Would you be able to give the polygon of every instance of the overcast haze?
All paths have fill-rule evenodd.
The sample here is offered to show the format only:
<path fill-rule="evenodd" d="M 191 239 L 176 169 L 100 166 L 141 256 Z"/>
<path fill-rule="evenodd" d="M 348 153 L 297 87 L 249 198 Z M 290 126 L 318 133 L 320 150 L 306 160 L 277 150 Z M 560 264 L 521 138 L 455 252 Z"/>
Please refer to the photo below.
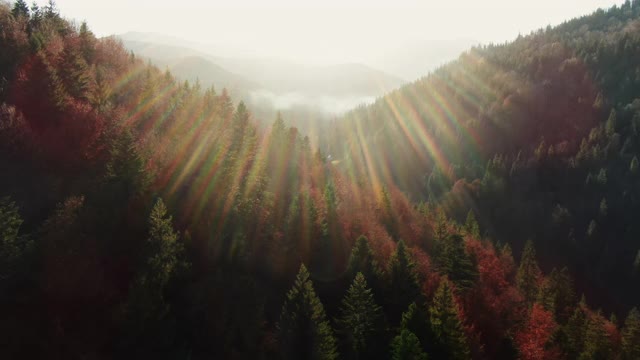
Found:
<path fill-rule="evenodd" d="M 622 2 L 607 0 L 583 0 L 561 1 L 554 0 L 520 1 L 496 0 L 474 1 L 413 1 L 409 0 L 379 1 L 374 0 L 362 1 L 283 1 L 238 0 L 228 1 L 183 0 L 178 1 L 140 0 L 58 0 L 57 4 L 64 16 L 80 21 L 85 19 L 98 36 L 121 34 L 131 31 L 161 33 L 194 42 L 212 44 L 225 56 L 272 57 L 310 64 L 363 63 L 407 77 L 410 73 L 401 74 L 403 63 L 398 58 L 410 59 L 415 51 L 425 52 L 424 48 L 431 48 L 445 58 L 454 57 L 456 53 L 474 43 L 502 42 L 544 26 L 557 24 L 565 20 Z"/>

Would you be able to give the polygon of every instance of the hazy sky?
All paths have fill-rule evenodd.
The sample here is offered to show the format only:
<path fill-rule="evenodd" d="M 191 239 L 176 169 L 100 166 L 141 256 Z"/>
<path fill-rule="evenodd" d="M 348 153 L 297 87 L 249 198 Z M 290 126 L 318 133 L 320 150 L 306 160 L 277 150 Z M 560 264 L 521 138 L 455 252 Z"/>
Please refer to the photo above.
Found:
<path fill-rule="evenodd" d="M 215 44 L 229 53 L 220 55 L 236 56 L 240 54 L 277 57 L 306 63 L 323 64 L 347 62 L 375 63 L 381 57 L 435 41 L 458 41 L 501 42 L 550 24 L 556 24 L 573 17 L 590 13 L 600 7 L 605 8 L 623 1 L 601 0 L 445 0 L 441 1 L 421 0 L 313 0 L 227 0 L 57 0 L 58 7 L 65 17 L 88 22 L 91 29 L 99 36 L 124 33 L 129 31 L 162 33 L 195 42 Z"/>

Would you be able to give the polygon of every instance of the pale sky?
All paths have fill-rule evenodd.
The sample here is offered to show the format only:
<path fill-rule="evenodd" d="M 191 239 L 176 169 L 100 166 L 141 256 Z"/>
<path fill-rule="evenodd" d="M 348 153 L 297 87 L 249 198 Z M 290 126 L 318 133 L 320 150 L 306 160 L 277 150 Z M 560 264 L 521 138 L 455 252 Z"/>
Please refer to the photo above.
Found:
<path fill-rule="evenodd" d="M 278 0 L 178 0 L 58 0 L 57 5 L 64 17 L 88 22 L 90 28 L 99 36 L 125 33 L 130 31 L 159 33 L 199 43 L 214 44 L 228 53 L 219 56 L 242 54 L 253 56 L 276 57 L 303 63 L 324 64 L 351 62 L 375 63 L 380 57 L 436 41 L 477 41 L 482 43 L 511 41 L 520 33 L 524 34 L 549 24 L 553 25 L 577 16 L 588 14 L 600 7 L 605 8 L 624 1 L 602 0 L 448 0 L 443 1 L 419 0 Z"/>

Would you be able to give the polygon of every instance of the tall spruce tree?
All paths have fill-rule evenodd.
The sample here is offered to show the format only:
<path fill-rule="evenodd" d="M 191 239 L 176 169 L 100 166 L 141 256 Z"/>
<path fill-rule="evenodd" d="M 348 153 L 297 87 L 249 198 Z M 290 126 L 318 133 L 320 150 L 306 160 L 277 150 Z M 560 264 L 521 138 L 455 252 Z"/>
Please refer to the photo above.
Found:
<path fill-rule="evenodd" d="M 479 225 L 477 221 L 474 213 L 473 210 L 470 210 L 467 215 L 467 217 L 465 222 L 464 229 L 466 233 L 467 234 L 476 238 L 480 238 L 480 232 Z"/>
<path fill-rule="evenodd" d="M 12 278 L 22 269 L 26 269 L 25 257 L 29 254 L 33 243 L 25 236 L 19 233 L 23 220 L 18 212 L 18 208 L 15 203 L 8 198 L 0 198 L 0 284 Z"/>
<path fill-rule="evenodd" d="M 528 240 L 525 245 L 521 258 L 520 265 L 516 277 L 517 285 L 529 305 L 532 305 L 538 294 L 538 280 L 540 279 L 541 273 L 537 263 L 535 249 L 532 241 Z"/>
<path fill-rule="evenodd" d="M 398 335 L 392 340 L 391 347 L 391 360 L 427 360 L 427 355 L 423 352 L 418 337 L 407 329 L 402 329 L 399 335 Z"/>
<path fill-rule="evenodd" d="M 629 313 L 625 321 L 624 327 L 622 330 L 622 359 L 627 360 L 640 359 L 640 313 L 637 308 L 634 307 Z"/>
<path fill-rule="evenodd" d="M 357 273 L 361 273 L 374 289 L 375 290 L 381 277 L 381 273 L 376 260 L 375 260 L 374 255 L 370 247 L 369 242 L 366 236 L 362 235 L 357 238 L 350 255 L 347 270 L 350 278 L 355 277 Z"/>
<path fill-rule="evenodd" d="M 470 353 L 462 322 L 460 318 L 458 307 L 455 301 L 453 290 L 448 280 L 444 277 L 434 296 L 432 303 L 429 310 L 431 329 L 436 341 L 438 342 L 438 358 L 459 359 L 469 359 Z"/>
<path fill-rule="evenodd" d="M 412 303 L 402 315 L 400 327 L 401 330 L 408 330 L 417 336 L 425 352 L 429 353 L 432 348 L 431 339 L 431 331 L 429 321 L 429 316 L 428 309 L 423 306 L 419 306 L 415 303 Z"/>
<path fill-rule="evenodd" d="M 605 319 L 599 311 L 595 314 L 593 314 L 587 318 L 584 339 L 584 345 L 583 350 L 579 357 L 580 360 L 604 360 L 609 359 L 612 354 L 612 344 L 608 334 L 605 328 Z"/>
<path fill-rule="evenodd" d="M 170 345 L 175 332 L 174 317 L 171 306 L 171 298 L 172 292 L 179 284 L 179 280 L 184 277 L 190 265 L 185 258 L 185 252 L 183 244 L 180 240 L 180 234 L 173 229 L 172 218 L 168 213 L 163 201 L 159 198 L 156 202 L 149 217 L 149 236 L 146 242 L 144 252 L 146 259 L 130 290 L 129 297 L 125 310 L 127 335 L 124 347 L 137 346 L 138 342 L 143 348 L 146 346 L 156 348 Z"/>
<path fill-rule="evenodd" d="M 477 270 L 470 255 L 465 250 L 464 238 L 458 234 L 449 234 L 442 245 L 442 250 L 439 257 L 439 264 L 442 273 L 448 276 L 449 280 L 455 284 L 457 290 L 466 290 L 472 288 L 478 276 Z"/>
<path fill-rule="evenodd" d="M 585 329 L 587 321 L 587 315 L 585 311 L 586 304 L 582 300 L 579 305 L 575 308 L 573 313 L 568 320 L 566 325 L 563 327 L 562 332 L 566 340 L 560 345 L 565 355 L 569 358 L 576 359 L 581 352 L 584 346 Z"/>
<path fill-rule="evenodd" d="M 14 18 L 18 18 L 23 17 L 28 19 L 29 17 L 29 7 L 25 1 L 23 0 L 17 0 L 14 4 L 14 5 L 11 12 Z"/>
<path fill-rule="evenodd" d="M 314 290 L 312 282 L 309 278 L 309 273 L 304 265 L 301 266 L 293 286 L 287 295 L 282 310 L 277 330 L 281 354 L 283 359 L 309 359 L 326 360 L 337 359 L 338 355 L 336 347 L 336 341 L 322 304 Z"/>
<path fill-rule="evenodd" d="M 561 323 L 565 323 L 571 314 L 571 309 L 575 304 L 575 295 L 572 280 L 566 267 L 558 271 L 555 267 L 551 272 L 540 288 L 538 295 L 538 301 L 545 309 L 554 313 L 556 319 Z"/>
<path fill-rule="evenodd" d="M 338 331 L 342 336 L 346 345 L 347 350 L 346 357 L 353 359 L 369 358 L 367 350 L 372 349 L 373 336 L 375 332 L 380 330 L 381 308 L 375 303 L 372 292 L 367 286 L 366 280 L 362 273 L 357 273 L 355 278 L 344 299 L 343 298 L 339 317 L 336 321 L 338 327 Z"/>
<path fill-rule="evenodd" d="M 388 295 L 389 318 L 392 323 L 398 324 L 402 313 L 410 304 L 420 299 L 421 295 L 421 291 L 415 264 L 407 248 L 402 240 L 398 242 L 396 249 L 389 262 L 387 274 L 389 278 Z"/>

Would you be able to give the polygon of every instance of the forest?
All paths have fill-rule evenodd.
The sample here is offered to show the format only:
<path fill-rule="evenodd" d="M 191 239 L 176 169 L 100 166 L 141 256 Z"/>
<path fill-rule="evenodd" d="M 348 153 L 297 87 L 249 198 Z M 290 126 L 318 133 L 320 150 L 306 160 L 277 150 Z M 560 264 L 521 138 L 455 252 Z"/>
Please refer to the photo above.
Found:
<path fill-rule="evenodd" d="M 45 7 L 20 1 L 0 4 L 0 353 L 6 359 L 87 359 L 136 358 L 198 359 L 640 359 L 640 224 L 633 220 L 640 211 L 640 1 L 636 0 L 522 36 L 509 43 L 475 47 L 433 72 L 333 121 L 317 145 L 280 115 L 273 119 L 256 119 L 244 102 L 232 99 L 227 90 L 184 81 L 138 57 L 114 37 L 97 38 L 86 23 L 77 24 L 65 19 L 52 0 Z"/>

